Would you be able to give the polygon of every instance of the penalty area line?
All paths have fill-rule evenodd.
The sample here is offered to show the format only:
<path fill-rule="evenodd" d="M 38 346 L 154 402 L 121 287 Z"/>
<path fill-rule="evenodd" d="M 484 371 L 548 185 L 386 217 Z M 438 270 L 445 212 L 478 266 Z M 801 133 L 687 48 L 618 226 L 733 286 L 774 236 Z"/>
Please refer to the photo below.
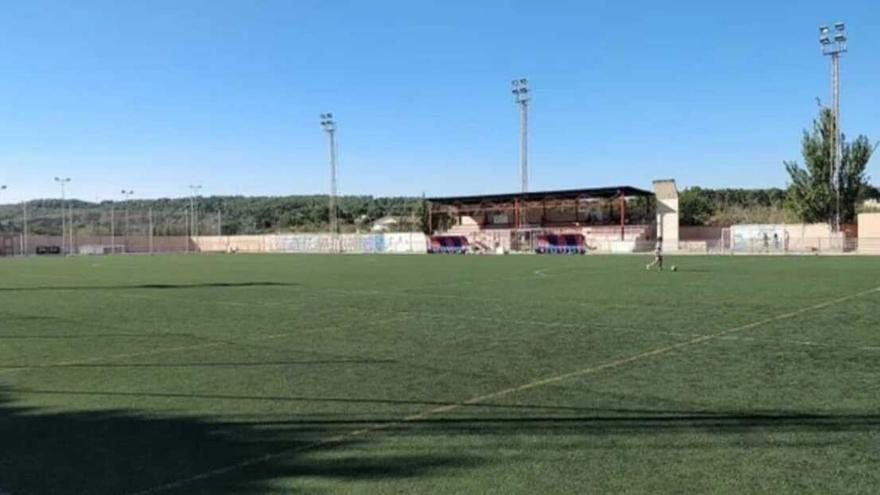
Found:
<path fill-rule="evenodd" d="M 475 397 L 456 403 L 432 408 L 416 414 L 406 416 L 396 421 L 391 421 L 340 434 L 297 447 L 282 450 L 228 465 L 130 494 L 131 495 L 149 495 L 181 487 L 265 462 L 310 450 L 326 445 L 338 444 L 364 435 L 382 431 L 391 427 L 424 420 L 433 416 L 450 412 L 497 398 L 560 382 L 572 378 L 594 374 L 652 357 L 669 354 L 674 351 L 728 335 L 799 316 L 803 314 L 832 306 L 870 294 L 880 292 L 880 286 L 871 289 L 816 304 L 710 334 L 697 336 L 689 340 L 649 350 L 631 356 L 610 361 L 602 364 L 548 377 L 531 382 Z"/>

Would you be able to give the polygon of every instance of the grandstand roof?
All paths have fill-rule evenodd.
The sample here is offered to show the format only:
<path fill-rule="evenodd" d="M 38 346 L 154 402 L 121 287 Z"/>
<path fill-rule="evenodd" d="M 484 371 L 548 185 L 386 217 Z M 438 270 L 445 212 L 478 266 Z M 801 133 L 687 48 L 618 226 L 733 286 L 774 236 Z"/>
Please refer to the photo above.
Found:
<path fill-rule="evenodd" d="M 589 188 L 580 189 L 498 194 L 427 198 L 431 203 L 448 204 L 476 203 L 485 201 L 494 202 L 505 202 L 517 200 L 568 199 L 588 198 L 607 199 L 619 197 L 621 194 L 626 197 L 643 197 L 654 196 L 653 192 L 630 186 L 618 186 L 614 187 Z"/>

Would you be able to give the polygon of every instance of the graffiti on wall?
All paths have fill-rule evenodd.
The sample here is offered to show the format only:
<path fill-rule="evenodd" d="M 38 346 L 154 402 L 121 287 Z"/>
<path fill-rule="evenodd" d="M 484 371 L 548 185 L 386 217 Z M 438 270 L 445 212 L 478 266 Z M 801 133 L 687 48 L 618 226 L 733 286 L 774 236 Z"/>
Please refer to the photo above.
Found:
<path fill-rule="evenodd" d="M 379 233 L 377 234 L 341 234 L 336 236 L 329 234 L 292 234 L 270 235 L 264 236 L 261 243 L 263 252 L 290 253 L 426 253 L 426 236 L 421 233 Z M 204 246 L 211 245 L 205 241 Z"/>

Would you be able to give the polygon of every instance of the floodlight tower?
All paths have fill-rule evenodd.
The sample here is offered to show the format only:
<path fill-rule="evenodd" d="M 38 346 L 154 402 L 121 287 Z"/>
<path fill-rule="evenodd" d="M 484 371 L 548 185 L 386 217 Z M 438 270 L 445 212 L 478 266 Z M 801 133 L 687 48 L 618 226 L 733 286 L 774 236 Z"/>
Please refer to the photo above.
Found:
<path fill-rule="evenodd" d="M 330 187 L 329 202 L 329 215 L 330 231 L 333 233 L 338 233 L 337 189 L 337 174 L 336 143 L 335 138 L 336 124 L 331 113 L 323 113 L 321 116 L 321 126 L 328 136 L 329 142 Z"/>
<path fill-rule="evenodd" d="M 832 128 L 831 165 L 832 163 L 831 184 L 836 196 L 835 221 L 835 231 L 840 231 L 840 175 L 842 160 L 842 143 L 840 121 L 840 86 L 839 82 L 840 56 L 847 51 L 847 38 L 845 32 L 845 24 L 837 21 L 834 25 L 834 33 L 826 24 L 819 27 L 819 39 L 823 55 L 830 56 L 831 60 L 831 95 L 832 101 L 831 108 L 833 117 Z"/>
<path fill-rule="evenodd" d="M 528 181 L 529 177 L 528 170 L 528 103 L 531 98 L 527 79 L 521 78 L 512 80 L 512 92 L 520 109 L 520 161 L 522 188 L 522 192 L 528 192 Z"/>
<path fill-rule="evenodd" d="M 72 242 L 67 235 L 67 225 L 64 204 L 66 200 L 65 185 L 71 181 L 70 177 L 64 178 L 55 177 L 54 180 L 61 185 L 61 196 L 62 202 L 61 206 L 62 228 L 62 251 L 67 249 L 65 242 L 66 237 L 72 247 Z"/>
<path fill-rule="evenodd" d="M 124 198 L 124 203 L 125 209 L 124 213 L 125 231 L 125 248 L 128 252 L 129 236 L 129 202 L 134 192 L 133 190 L 127 190 L 123 189 L 121 192 Z M 115 248 L 111 248 L 111 250 Z"/>

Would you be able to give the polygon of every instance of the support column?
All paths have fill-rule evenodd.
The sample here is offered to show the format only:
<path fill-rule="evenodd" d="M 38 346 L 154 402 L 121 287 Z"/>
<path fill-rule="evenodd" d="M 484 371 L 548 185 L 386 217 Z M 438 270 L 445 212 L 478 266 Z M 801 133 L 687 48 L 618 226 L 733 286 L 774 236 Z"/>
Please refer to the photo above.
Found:
<path fill-rule="evenodd" d="M 514 226 L 515 230 L 520 228 L 519 201 L 518 199 L 514 199 Z"/>
<path fill-rule="evenodd" d="M 428 217 L 427 234 L 429 235 L 433 235 L 433 224 L 432 220 L 433 214 L 433 205 L 431 202 L 427 202 L 426 209 L 427 207 L 427 219 Z"/>
<path fill-rule="evenodd" d="M 657 235 L 663 238 L 663 250 L 667 252 L 673 252 L 678 250 L 679 238 L 679 200 L 676 185 L 674 180 L 658 180 L 654 181 L 654 189 L 656 198 L 657 216 Z"/>
<path fill-rule="evenodd" d="M 621 193 L 619 198 L 620 222 L 620 239 L 621 241 L 625 240 L 625 221 L 626 203 L 624 195 Z"/>

